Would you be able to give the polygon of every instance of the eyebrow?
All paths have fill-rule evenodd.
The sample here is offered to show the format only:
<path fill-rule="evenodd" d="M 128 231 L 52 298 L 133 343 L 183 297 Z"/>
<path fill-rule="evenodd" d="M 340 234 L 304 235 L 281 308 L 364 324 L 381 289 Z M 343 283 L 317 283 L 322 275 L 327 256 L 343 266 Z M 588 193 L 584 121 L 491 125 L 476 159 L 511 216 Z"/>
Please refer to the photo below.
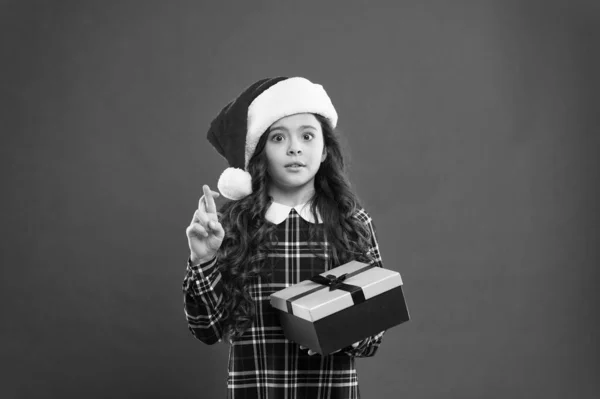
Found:
<path fill-rule="evenodd" d="M 269 129 L 269 132 L 271 132 L 275 130 L 280 130 L 289 131 L 286 127 L 282 126 L 276 126 L 274 127 Z M 299 126 L 299 129 L 304 129 L 309 128 L 314 130 L 318 130 L 317 129 L 315 126 L 311 125 L 303 125 Z"/>

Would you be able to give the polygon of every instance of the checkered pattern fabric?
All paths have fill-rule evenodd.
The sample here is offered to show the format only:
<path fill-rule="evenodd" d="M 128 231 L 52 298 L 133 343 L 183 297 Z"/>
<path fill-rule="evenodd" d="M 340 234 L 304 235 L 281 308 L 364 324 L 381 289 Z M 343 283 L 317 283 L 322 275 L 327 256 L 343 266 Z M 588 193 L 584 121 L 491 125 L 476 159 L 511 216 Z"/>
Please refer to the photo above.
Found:
<path fill-rule="evenodd" d="M 327 253 L 328 243 L 319 235 L 323 256 L 318 257 L 309 249 L 308 236 L 309 223 L 300 217 L 292 208 L 286 220 L 276 226 L 277 242 L 272 243 L 272 249 L 268 261 L 274 270 L 268 282 L 259 278 L 250 288 L 250 293 L 256 304 L 257 312 L 255 322 L 243 335 L 231 339 L 228 370 L 228 397 L 233 399 L 324 398 L 360 398 L 354 358 L 374 356 L 381 342 L 384 332 L 362 340 L 357 348 L 347 348 L 330 356 L 308 355 L 307 350 L 286 339 L 280 326 L 277 314 L 270 304 L 269 298 L 270 294 L 324 272 L 331 267 Z M 211 344 L 222 340 L 223 331 L 220 321 L 223 315 L 221 306 L 223 292 L 221 275 L 218 269 L 218 262 L 215 260 L 196 266 L 190 264 L 189 260 L 183 284 L 185 312 L 189 328 L 193 335 L 204 343 Z M 370 250 L 376 262 L 381 268 L 381 259 L 371 218 L 363 209 L 354 216 L 369 227 L 372 236 Z"/>

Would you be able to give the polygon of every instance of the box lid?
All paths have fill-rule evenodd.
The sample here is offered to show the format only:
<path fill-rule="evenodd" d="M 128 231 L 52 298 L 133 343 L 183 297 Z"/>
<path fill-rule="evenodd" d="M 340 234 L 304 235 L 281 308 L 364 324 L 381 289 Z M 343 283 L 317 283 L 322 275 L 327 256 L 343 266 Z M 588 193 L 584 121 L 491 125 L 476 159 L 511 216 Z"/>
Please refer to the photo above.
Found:
<path fill-rule="evenodd" d="M 328 286 L 309 280 L 304 281 L 274 293 L 269 297 L 272 306 L 283 311 L 313 322 L 349 307 L 354 306 L 357 299 L 362 297 L 366 300 L 403 284 L 400 274 L 394 271 L 356 261 L 352 261 L 318 275 L 327 279 L 328 274 L 332 278 L 337 278 L 346 274 L 343 284 L 347 286 L 353 286 L 356 295 L 358 290 L 358 296 L 339 288 L 332 289 Z"/>

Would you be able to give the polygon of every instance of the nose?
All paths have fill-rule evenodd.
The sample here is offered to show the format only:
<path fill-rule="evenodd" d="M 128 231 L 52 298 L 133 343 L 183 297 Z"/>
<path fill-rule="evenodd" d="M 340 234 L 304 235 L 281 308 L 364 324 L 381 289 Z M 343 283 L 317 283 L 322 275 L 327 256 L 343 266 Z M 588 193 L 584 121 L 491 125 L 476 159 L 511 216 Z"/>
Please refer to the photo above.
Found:
<path fill-rule="evenodd" d="M 287 155 L 298 155 L 302 154 L 302 149 L 301 151 L 300 145 L 297 140 L 292 139 L 290 142 L 287 153 L 289 154 Z"/>

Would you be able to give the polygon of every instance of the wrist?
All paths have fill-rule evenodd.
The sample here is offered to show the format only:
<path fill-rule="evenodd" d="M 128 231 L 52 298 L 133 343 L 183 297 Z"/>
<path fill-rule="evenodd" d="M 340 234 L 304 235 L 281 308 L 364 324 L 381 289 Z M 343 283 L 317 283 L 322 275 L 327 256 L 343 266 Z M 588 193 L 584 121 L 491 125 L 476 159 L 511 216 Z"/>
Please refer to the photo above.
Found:
<path fill-rule="evenodd" d="M 191 264 L 197 266 L 212 261 L 215 257 L 215 255 L 214 255 L 207 257 L 199 258 L 196 254 L 192 253 L 190 255 L 190 260 Z"/>

